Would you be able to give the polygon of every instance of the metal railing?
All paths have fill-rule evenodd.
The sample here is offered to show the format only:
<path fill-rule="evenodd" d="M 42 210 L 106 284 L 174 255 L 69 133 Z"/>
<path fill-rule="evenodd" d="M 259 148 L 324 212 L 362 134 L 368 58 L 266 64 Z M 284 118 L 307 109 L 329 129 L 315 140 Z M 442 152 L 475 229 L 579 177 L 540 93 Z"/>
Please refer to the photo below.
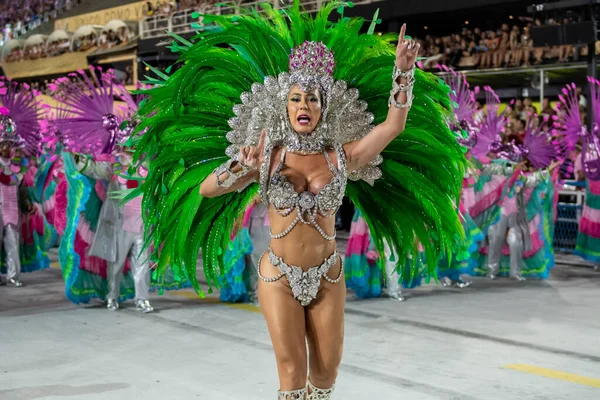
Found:
<path fill-rule="evenodd" d="M 266 0 L 258 1 L 251 1 L 237 4 L 217 5 L 204 4 L 198 8 L 176 12 L 170 15 L 160 15 L 143 18 L 139 23 L 140 39 L 147 39 L 156 38 L 167 36 L 167 32 L 173 32 L 179 34 L 193 32 L 198 29 L 191 26 L 193 23 L 203 28 L 202 19 L 193 18 L 193 13 L 219 15 L 225 15 L 238 14 L 244 9 L 255 8 L 260 10 L 259 4 L 265 4 Z M 326 0 L 302 0 L 301 2 L 303 7 L 306 12 L 313 12 L 319 10 Z M 354 5 L 370 4 L 384 0 L 353 0 Z M 281 5 L 281 0 L 270 0 L 275 8 L 288 7 Z"/>
<path fill-rule="evenodd" d="M 585 191 L 580 190 L 576 192 L 575 188 L 586 184 L 582 182 L 565 182 L 565 186 L 563 190 L 559 190 L 559 200 L 556 211 L 556 219 L 554 229 L 553 245 L 555 250 L 566 253 L 571 253 L 575 250 L 579 229 L 579 222 L 581 218 L 583 207 L 585 200 Z"/>

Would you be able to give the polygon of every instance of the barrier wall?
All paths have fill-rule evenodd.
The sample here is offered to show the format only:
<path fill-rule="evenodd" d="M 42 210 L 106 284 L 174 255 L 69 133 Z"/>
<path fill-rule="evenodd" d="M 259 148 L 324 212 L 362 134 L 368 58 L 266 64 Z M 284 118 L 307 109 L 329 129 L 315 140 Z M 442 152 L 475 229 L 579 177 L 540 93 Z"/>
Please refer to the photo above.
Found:
<path fill-rule="evenodd" d="M 81 69 L 88 69 L 87 53 L 83 52 L 75 52 L 73 53 L 68 53 L 58 56 L 50 58 L 42 58 L 35 60 L 24 60 L 7 63 L 3 63 L 2 67 L 7 77 L 13 79 L 28 78 L 51 75 L 64 74 Z"/>

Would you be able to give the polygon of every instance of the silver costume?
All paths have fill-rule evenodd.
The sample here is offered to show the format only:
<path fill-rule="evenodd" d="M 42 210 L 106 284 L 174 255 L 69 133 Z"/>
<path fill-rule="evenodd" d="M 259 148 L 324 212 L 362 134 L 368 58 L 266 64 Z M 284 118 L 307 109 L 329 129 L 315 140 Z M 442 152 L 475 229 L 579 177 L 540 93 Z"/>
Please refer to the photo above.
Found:
<path fill-rule="evenodd" d="M 328 258 L 319 266 L 312 267 L 305 271 L 300 267 L 286 264 L 281 257 L 276 256 L 270 247 L 267 251 L 270 263 L 280 270 L 280 274 L 272 278 L 265 278 L 260 273 L 260 269 L 258 269 L 259 278 L 268 283 L 277 281 L 286 275 L 291 288 L 294 298 L 298 300 L 302 306 L 308 306 L 317 296 L 321 281 L 321 277 L 330 283 L 335 284 L 341 281 L 343 274 L 343 266 L 341 266 L 338 277 L 334 279 L 329 278 L 327 274 L 332 267 L 337 263 L 338 259 L 341 261 L 340 255 L 336 252 Z"/>
<path fill-rule="evenodd" d="M 22 286 L 22 284 L 19 280 L 19 276 L 21 271 L 20 254 L 20 243 L 19 232 L 16 226 L 12 224 L 9 224 L 5 226 L 3 222 L 0 222 L 0 238 L 3 238 L 0 242 L 4 247 L 7 272 L 6 277 L 7 283 L 16 287 Z"/>
<path fill-rule="evenodd" d="M 0 246 L 2 246 L 5 254 L 5 260 L 7 272 L 6 275 L 6 283 L 15 287 L 20 287 L 23 285 L 19 278 L 21 271 L 20 246 L 20 240 L 19 223 L 15 224 L 11 222 L 7 223 L 3 220 L 2 214 L 0 211 Z M 26 187 L 19 186 L 17 190 L 18 199 L 3 199 L 0 192 L 0 208 L 4 207 L 5 203 L 16 202 L 20 208 L 24 207 L 25 200 L 28 199 Z M 20 218 L 20 214 L 18 217 L 13 214 L 13 218 Z"/>
<path fill-rule="evenodd" d="M 378 166 L 383 162 L 380 154 L 363 167 L 348 173 L 343 145 L 365 137 L 373 128 L 374 115 L 367 111 L 368 103 L 359 99 L 358 89 L 347 89 L 346 82 L 332 78 L 335 62 L 333 54 L 322 42 L 307 41 L 293 49 L 290 58 L 290 72 L 282 72 L 277 77 L 269 76 L 265 78 L 264 84 L 254 83 L 250 91 L 241 94 L 242 104 L 235 105 L 233 109 L 235 117 L 228 121 L 231 131 L 226 136 L 230 144 L 225 153 L 232 159 L 215 170 L 218 187 L 228 187 L 249 171 L 241 162 L 242 171 L 236 174 L 230 170 L 233 163 L 240 160 L 240 149 L 245 146 L 257 146 L 264 129 L 265 134 L 264 160 L 259 171 L 260 194 L 265 205 L 272 206 L 280 216 L 286 217 L 296 213 L 296 217 L 286 229 L 280 232 L 270 232 L 271 240 L 283 239 L 300 223 L 314 227 L 326 241 L 334 241 L 336 235 L 327 233 L 318 223 L 317 217 L 333 217 L 341 205 L 345 192 L 347 180 L 363 180 L 370 184 L 383 175 Z M 286 276 L 295 298 L 304 306 L 309 306 L 317 296 L 322 279 L 334 284 L 343 279 L 343 266 L 340 258 L 340 273 L 336 278 L 328 277 L 327 272 L 338 263 L 339 255 L 335 252 L 326 258 L 321 265 L 314 266 L 305 271 L 306 266 L 291 266 L 268 248 L 269 262 L 281 271 L 275 278 L 265 278 L 260 274 L 260 261 L 257 266 L 258 277 L 267 282 L 274 282 Z M 303 154 L 323 154 L 332 174 L 331 181 L 315 194 L 309 190 L 298 193 L 282 172 L 287 151 Z M 288 95 L 295 84 L 304 91 L 319 89 L 323 102 L 321 119 L 312 133 L 301 135 L 292 129 L 287 110 Z M 410 108 L 412 101 L 412 89 L 414 82 L 414 68 L 405 72 L 394 71 L 393 81 L 400 76 L 408 78 L 408 85 L 395 84 L 391 93 L 390 107 Z M 298 399 L 328 400 L 334 388 L 320 389 L 308 382 L 305 388 L 292 391 L 279 391 L 278 398 L 283 400 Z M 271 177 L 272 154 L 276 148 L 281 148 L 281 158 L 275 171 Z M 395 93 L 406 92 L 408 100 L 404 105 L 395 101 Z M 337 166 L 332 165 L 328 151 L 335 151 L 337 158 Z M 223 182 L 218 178 L 225 172 L 229 173 Z"/>
<path fill-rule="evenodd" d="M 325 217 L 333 217 L 342 203 L 346 183 L 345 168 L 345 158 L 342 148 L 337 146 L 338 169 L 332 164 L 326 151 L 323 152 L 333 176 L 330 182 L 321 189 L 317 194 L 307 191 L 299 193 L 295 191 L 294 187 L 281 172 L 284 165 L 286 151 L 285 147 L 281 153 L 281 159 L 267 186 L 262 188 L 266 193 L 266 200 L 268 204 L 272 204 L 279 215 L 286 218 L 295 211 L 298 215 L 284 231 L 277 233 L 270 232 L 271 239 L 277 240 L 287 236 L 299 222 L 315 227 L 322 237 L 328 241 L 335 241 L 335 233 L 329 236 L 318 223 L 316 219 L 318 215 Z M 340 267 L 340 274 L 336 279 L 332 279 L 327 276 L 328 271 L 335 265 L 340 258 L 337 252 L 328 257 L 321 265 L 315 266 L 304 272 L 301 267 L 288 265 L 268 248 L 269 262 L 280 270 L 280 274 L 272 278 L 264 278 L 260 272 L 260 261 L 257 269 L 259 278 L 266 282 L 274 282 L 286 275 L 295 299 L 299 300 L 303 306 L 308 306 L 317 296 L 322 278 L 331 283 L 338 283 L 343 275 L 343 266 Z"/>
<path fill-rule="evenodd" d="M 517 184 L 515 188 L 515 195 L 517 211 L 506 214 L 502 209 L 500 220 L 489 228 L 488 235 L 488 277 L 494 280 L 499 272 L 503 246 L 506 241 L 510 250 L 510 272 L 509 276 L 513 279 L 520 281 L 526 280 L 521 274 L 523 263 L 523 256 L 524 252 L 532 248 L 531 237 L 526 213 L 525 194 L 525 189 L 532 188 L 548 178 L 548 171 L 538 171 L 528 174 L 521 178 L 522 185 Z M 497 164 L 493 164 L 484 168 L 481 174 L 502 174 L 506 176 L 511 176 L 514 171 L 512 166 L 502 166 Z"/>
<path fill-rule="evenodd" d="M 402 294 L 401 286 L 399 282 L 400 277 L 396 269 L 397 265 L 398 259 L 393 253 L 390 247 L 388 242 L 384 240 L 385 271 L 386 277 L 386 290 L 385 292 L 388 297 L 394 300 L 400 301 L 404 301 L 406 299 Z"/>
<path fill-rule="evenodd" d="M 108 282 L 107 309 L 116 311 L 119 307 L 118 300 L 120 293 L 120 284 L 126 260 L 129 259 L 135 287 L 135 303 L 138 310 L 146 313 L 154 310 L 148 300 L 150 285 L 150 262 L 148 249 L 144 250 L 144 243 L 143 232 L 128 232 L 124 223 L 124 207 L 120 206 L 118 201 L 110 195 L 116 192 L 127 189 L 126 185 L 113 178 L 113 170 L 111 162 L 81 161 L 78 166 L 81 173 L 92 178 L 104 180 L 109 182 L 107 197 L 102 206 L 95 236 L 89 251 L 90 255 L 106 260 L 108 264 L 107 278 Z"/>

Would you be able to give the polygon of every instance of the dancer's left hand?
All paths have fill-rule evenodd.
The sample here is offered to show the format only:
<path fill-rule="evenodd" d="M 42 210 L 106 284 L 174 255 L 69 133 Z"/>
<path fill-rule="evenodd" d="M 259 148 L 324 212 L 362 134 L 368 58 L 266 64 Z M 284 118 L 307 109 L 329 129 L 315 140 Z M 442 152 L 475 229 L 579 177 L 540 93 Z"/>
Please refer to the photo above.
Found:
<path fill-rule="evenodd" d="M 552 162 L 548 168 L 550 173 L 551 172 L 552 172 L 557 168 L 562 165 L 563 162 L 559 160 L 556 160 Z"/>
<path fill-rule="evenodd" d="M 396 66 L 402 71 L 407 71 L 411 69 L 414 65 L 416 61 L 420 47 L 420 43 L 419 45 L 415 40 L 405 38 L 406 28 L 406 24 L 403 24 L 400 31 L 398 43 L 396 51 Z"/>
<path fill-rule="evenodd" d="M 29 204 L 27 208 L 27 215 L 29 215 L 30 216 L 35 214 L 36 212 L 36 207 L 31 204 Z"/>

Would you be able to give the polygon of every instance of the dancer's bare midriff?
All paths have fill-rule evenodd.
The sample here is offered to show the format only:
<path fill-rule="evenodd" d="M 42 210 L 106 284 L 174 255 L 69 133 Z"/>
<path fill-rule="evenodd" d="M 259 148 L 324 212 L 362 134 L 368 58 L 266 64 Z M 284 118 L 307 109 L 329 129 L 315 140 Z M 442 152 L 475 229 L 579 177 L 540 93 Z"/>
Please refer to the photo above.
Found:
<path fill-rule="evenodd" d="M 307 306 L 322 295 L 321 290 L 328 285 L 339 283 L 343 278 L 342 261 L 336 250 L 335 240 L 327 240 L 312 226 L 304 224 L 299 224 L 284 238 L 271 240 L 270 248 L 266 250 L 260 262 L 259 273 L 260 278 L 269 284 L 277 284 L 287 286 L 292 294 L 303 306 Z M 288 226 L 294 220 L 294 216 L 282 217 L 271 207 L 269 214 L 271 225 L 271 229 L 275 232 Z M 319 223 L 329 236 L 334 234 L 334 217 L 321 217 Z M 297 268 L 301 269 L 301 273 Z"/>

